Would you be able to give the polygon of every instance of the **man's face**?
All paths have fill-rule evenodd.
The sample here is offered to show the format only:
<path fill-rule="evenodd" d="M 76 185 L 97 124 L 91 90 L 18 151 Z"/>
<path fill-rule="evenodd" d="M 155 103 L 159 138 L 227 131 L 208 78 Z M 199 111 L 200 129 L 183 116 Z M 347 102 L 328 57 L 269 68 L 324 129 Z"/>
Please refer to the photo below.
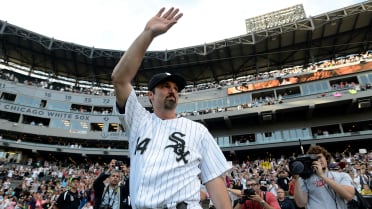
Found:
<path fill-rule="evenodd" d="M 259 192 L 260 188 L 260 184 L 259 184 L 255 181 L 248 181 L 246 184 L 247 189 L 252 189 L 257 193 Z"/>
<path fill-rule="evenodd" d="M 280 171 L 278 174 L 278 177 L 282 178 L 286 177 L 285 172 L 284 171 Z"/>
<path fill-rule="evenodd" d="M 154 109 L 173 110 L 175 110 L 179 99 L 178 88 L 176 84 L 174 82 L 170 81 L 166 81 L 166 82 L 160 84 L 156 86 L 152 93 L 149 94 L 149 97 L 153 105 Z"/>
<path fill-rule="evenodd" d="M 285 191 L 283 189 L 279 189 L 278 188 L 277 193 L 278 198 L 284 198 L 285 196 Z"/>
<path fill-rule="evenodd" d="M 361 175 L 361 169 L 359 168 L 357 169 L 356 170 L 357 175 Z"/>
<path fill-rule="evenodd" d="M 116 172 L 113 172 L 110 177 L 110 184 L 113 186 L 115 186 L 119 184 L 120 180 L 120 173 Z"/>
<path fill-rule="evenodd" d="M 80 184 L 80 181 L 76 179 L 72 181 L 71 184 L 71 188 L 76 189 L 77 189 Z"/>
<path fill-rule="evenodd" d="M 130 166 L 129 168 L 126 164 L 124 164 L 121 166 L 121 170 L 125 173 L 123 174 L 129 174 L 130 170 Z"/>

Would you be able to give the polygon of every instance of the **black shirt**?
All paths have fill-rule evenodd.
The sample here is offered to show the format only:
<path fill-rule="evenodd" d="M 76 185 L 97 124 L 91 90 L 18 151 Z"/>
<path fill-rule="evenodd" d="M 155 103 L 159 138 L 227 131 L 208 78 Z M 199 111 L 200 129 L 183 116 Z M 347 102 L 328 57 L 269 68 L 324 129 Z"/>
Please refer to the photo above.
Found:
<path fill-rule="evenodd" d="M 60 194 L 55 204 L 59 209 L 78 209 L 80 205 L 81 199 L 81 195 L 77 192 L 72 192 L 68 190 Z"/>

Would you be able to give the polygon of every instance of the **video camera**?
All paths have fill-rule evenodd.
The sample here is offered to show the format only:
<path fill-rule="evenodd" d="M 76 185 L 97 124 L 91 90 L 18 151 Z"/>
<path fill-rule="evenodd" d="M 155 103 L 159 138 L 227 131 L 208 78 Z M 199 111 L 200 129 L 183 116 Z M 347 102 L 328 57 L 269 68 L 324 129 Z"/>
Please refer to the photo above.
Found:
<path fill-rule="evenodd" d="M 313 162 L 319 159 L 319 157 L 315 154 L 305 154 L 307 155 L 303 155 L 296 157 L 292 157 L 289 162 L 289 168 L 292 175 L 298 175 L 304 179 L 306 179 L 310 177 L 314 172 L 312 165 Z"/>

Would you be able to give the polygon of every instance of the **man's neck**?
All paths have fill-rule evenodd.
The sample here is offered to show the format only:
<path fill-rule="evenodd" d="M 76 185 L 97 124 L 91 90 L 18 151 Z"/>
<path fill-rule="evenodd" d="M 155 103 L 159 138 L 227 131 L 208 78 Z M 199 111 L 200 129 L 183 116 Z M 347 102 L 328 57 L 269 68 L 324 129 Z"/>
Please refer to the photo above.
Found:
<path fill-rule="evenodd" d="M 158 110 L 160 111 L 154 111 L 154 112 L 158 118 L 163 119 L 161 120 L 175 119 L 177 116 L 175 111 L 170 111 L 160 110 L 162 111 Z"/>
<path fill-rule="evenodd" d="M 114 189 L 116 189 L 118 186 L 118 184 L 111 184 L 110 183 L 109 188 Z"/>
<path fill-rule="evenodd" d="M 156 116 L 159 116 L 157 117 L 163 120 L 167 120 L 177 118 L 177 116 L 176 109 L 170 109 L 158 108 L 154 108 L 154 112 Z"/>

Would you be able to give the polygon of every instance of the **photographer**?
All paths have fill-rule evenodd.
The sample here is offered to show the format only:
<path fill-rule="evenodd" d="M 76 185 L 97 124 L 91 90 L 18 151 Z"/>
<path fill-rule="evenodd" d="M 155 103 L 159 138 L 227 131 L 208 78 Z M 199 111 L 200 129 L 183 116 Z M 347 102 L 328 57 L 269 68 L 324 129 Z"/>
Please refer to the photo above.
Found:
<path fill-rule="evenodd" d="M 352 180 L 348 174 L 341 172 L 328 171 L 327 165 L 328 165 L 327 161 L 331 158 L 330 154 L 321 146 L 311 146 L 307 153 L 309 159 L 311 159 L 309 164 L 307 160 L 302 162 L 298 161 L 293 162 L 291 166 L 291 171 L 294 175 L 295 183 L 294 199 L 298 207 L 305 207 L 308 209 L 316 209 L 320 208 L 325 209 L 347 209 L 346 202 L 351 200 L 354 195 L 354 188 L 352 182 Z M 304 176 L 301 170 L 305 171 L 309 170 L 313 172 L 308 176 Z M 312 157 L 316 155 L 316 159 Z"/>
<path fill-rule="evenodd" d="M 248 189 L 242 190 L 242 197 L 239 202 L 235 205 L 234 209 L 280 209 L 280 207 L 277 198 L 270 192 L 265 191 L 261 191 L 259 181 L 256 179 L 252 178 L 248 180 L 246 184 L 247 188 Z"/>
<path fill-rule="evenodd" d="M 122 172 L 118 169 L 125 165 L 120 161 L 113 159 L 110 163 L 107 169 L 99 175 L 96 179 L 93 184 L 93 188 L 95 192 L 94 209 L 131 209 L 130 203 L 129 196 L 129 185 L 120 183 Z"/>

